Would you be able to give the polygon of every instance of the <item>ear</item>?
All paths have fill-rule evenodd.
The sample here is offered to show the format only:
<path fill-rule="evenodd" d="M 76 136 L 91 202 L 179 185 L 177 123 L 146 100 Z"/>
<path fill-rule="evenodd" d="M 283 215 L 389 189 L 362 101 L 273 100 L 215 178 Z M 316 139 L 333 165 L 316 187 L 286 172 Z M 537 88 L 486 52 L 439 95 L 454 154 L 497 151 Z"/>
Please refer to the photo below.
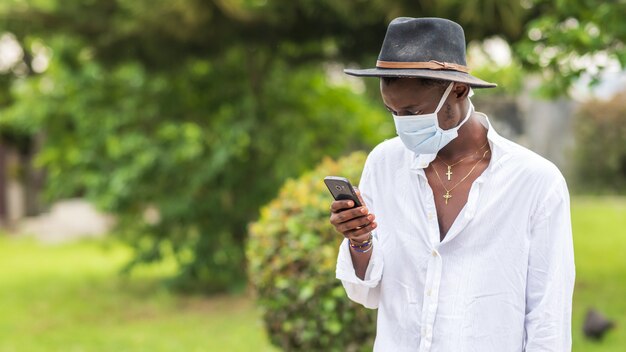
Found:
<path fill-rule="evenodd" d="M 455 83 L 454 88 L 453 86 L 452 94 L 459 100 L 465 100 L 468 96 L 470 92 L 470 87 L 468 84 L 462 83 Z"/>

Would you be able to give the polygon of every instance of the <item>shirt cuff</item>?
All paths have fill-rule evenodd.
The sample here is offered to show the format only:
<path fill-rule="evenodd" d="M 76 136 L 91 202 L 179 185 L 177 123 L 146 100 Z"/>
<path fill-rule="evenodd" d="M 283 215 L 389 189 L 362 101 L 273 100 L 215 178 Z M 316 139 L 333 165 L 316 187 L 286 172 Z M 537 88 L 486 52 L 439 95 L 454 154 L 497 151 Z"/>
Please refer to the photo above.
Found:
<path fill-rule="evenodd" d="M 336 273 L 336 278 L 342 281 L 367 287 L 372 288 L 376 287 L 382 278 L 383 264 L 381 249 L 378 247 L 379 243 L 376 235 L 374 232 L 372 240 L 372 252 L 365 275 L 364 280 L 362 280 L 356 276 L 349 247 L 348 239 L 343 240 L 340 246 L 337 262 Z"/>

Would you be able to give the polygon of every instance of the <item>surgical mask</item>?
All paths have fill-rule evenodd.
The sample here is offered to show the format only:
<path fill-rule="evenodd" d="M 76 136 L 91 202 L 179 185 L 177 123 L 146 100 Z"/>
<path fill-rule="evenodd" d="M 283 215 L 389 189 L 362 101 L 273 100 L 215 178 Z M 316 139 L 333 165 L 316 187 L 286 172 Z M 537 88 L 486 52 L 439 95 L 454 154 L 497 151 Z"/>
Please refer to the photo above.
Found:
<path fill-rule="evenodd" d="M 458 136 L 458 130 L 469 118 L 473 110 L 473 106 L 470 102 L 468 111 L 465 118 L 456 127 L 446 130 L 440 128 L 438 122 L 437 114 L 440 110 L 452 89 L 454 83 L 450 83 L 443 95 L 434 113 L 405 116 L 399 116 L 392 114 L 395 124 L 397 133 L 406 147 L 417 154 L 435 154 Z"/>

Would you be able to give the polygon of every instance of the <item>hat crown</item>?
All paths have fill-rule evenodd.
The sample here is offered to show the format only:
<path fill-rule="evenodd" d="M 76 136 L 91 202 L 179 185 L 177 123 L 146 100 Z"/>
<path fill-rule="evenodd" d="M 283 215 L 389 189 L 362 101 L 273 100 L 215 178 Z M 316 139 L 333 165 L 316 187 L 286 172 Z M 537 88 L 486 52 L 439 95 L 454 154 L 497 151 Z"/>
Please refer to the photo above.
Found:
<path fill-rule="evenodd" d="M 439 18 L 418 18 L 400 17 L 395 19 L 389 24 L 375 68 L 363 69 L 344 69 L 345 73 L 356 76 L 367 77 L 412 77 L 457 82 L 468 84 L 474 88 L 492 88 L 498 86 L 493 83 L 487 82 L 471 75 L 466 63 L 466 45 L 464 31 L 460 25 L 450 20 Z"/>
<path fill-rule="evenodd" d="M 389 24 L 378 59 L 382 61 L 397 62 L 425 62 L 434 61 L 466 65 L 466 45 L 464 31 L 460 25 L 450 20 L 438 18 L 418 18 L 400 17 L 395 19 Z"/>

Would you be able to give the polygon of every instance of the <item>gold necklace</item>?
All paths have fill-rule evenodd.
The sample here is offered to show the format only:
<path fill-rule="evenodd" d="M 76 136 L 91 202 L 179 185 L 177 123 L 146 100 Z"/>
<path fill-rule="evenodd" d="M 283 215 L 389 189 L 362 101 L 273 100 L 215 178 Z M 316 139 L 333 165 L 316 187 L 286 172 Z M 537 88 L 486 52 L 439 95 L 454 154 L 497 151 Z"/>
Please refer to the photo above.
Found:
<path fill-rule="evenodd" d="M 473 153 L 467 156 L 452 164 L 447 163 L 441 158 L 437 154 L 437 158 L 447 166 L 447 173 L 446 171 L 447 180 L 450 181 L 451 179 L 451 175 L 453 174 L 452 169 L 452 167 L 458 164 L 464 160 L 476 154 L 485 147 L 488 143 L 488 140 L 484 145 L 479 148 Z"/>
<path fill-rule="evenodd" d="M 435 167 L 433 165 L 433 170 L 434 170 L 442 186 L 446 191 L 446 193 L 442 196 L 444 197 L 446 206 L 448 204 L 448 200 L 453 196 L 449 193 L 453 190 L 472 174 L 472 173 L 478 165 L 485 157 L 490 150 L 489 149 L 485 151 L 485 152 L 481 158 L 472 168 L 466 176 L 461 179 L 458 183 L 451 188 L 450 189 L 446 188 L 446 187 L 443 181 L 439 175 Z"/>

